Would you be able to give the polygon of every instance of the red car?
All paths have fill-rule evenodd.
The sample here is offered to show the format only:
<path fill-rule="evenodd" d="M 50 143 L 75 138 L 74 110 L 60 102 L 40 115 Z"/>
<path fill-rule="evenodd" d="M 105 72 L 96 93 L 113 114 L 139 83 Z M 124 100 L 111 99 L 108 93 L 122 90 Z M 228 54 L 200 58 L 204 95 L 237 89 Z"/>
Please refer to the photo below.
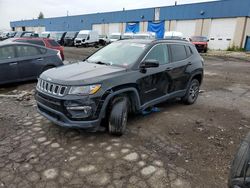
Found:
<path fill-rule="evenodd" d="M 192 42 L 196 47 L 198 51 L 198 52 L 202 52 L 206 53 L 208 49 L 208 43 L 209 41 L 207 37 L 199 36 L 194 36 L 190 38 L 190 42 Z"/>
<path fill-rule="evenodd" d="M 64 48 L 54 40 L 49 38 L 16 38 L 14 39 L 13 40 L 13 41 L 18 42 L 24 42 L 38 45 L 48 47 L 46 48 L 54 49 L 60 51 L 61 59 L 64 60 Z"/>

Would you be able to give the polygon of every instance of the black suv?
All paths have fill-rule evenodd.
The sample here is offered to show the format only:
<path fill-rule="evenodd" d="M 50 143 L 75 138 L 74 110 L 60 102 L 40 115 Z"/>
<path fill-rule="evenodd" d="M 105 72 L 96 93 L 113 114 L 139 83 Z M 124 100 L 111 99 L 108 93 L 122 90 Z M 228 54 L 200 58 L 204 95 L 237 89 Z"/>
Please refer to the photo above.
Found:
<path fill-rule="evenodd" d="M 180 98 L 187 104 L 193 104 L 197 99 L 199 92 L 199 88 L 203 78 L 203 60 L 197 51 L 194 45 L 189 42 L 180 40 L 142 40 L 130 39 L 115 42 L 101 49 L 89 57 L 83 62 L 76 63 L 58 68 L 51 69 L 43 73 L 38 80 L 36 96 L 38 111 L 44 116 L 56 124 L 66 127 L 70 127 L 90 129 L 95 131 L 102 127 L 99 125 L 107 124 L 111 134 L 118 135 L 122 135 L 125 130 L 127 122 L 128 112 L 140 112 L 161 102 L 171 99 Z"/>

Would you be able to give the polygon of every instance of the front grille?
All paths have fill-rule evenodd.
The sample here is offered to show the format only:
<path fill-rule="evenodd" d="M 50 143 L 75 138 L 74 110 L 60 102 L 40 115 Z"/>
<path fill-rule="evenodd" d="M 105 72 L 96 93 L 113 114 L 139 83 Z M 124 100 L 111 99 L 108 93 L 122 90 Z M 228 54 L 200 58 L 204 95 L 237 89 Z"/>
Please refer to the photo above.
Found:
<path fill-rule="evenodd" d="M 64 96 L 66 94 L 67 88 L 68 87 L 64 86 L 48 82 L 44 80 L 40 79 L 38 81 L 37 88 L 42 91 L 53 95 L 60 96 Z"/>
<path fill-rule="evenodd" d="M 76 43 L 81 43 L 81 41 L 80 40 L 76 40 Z"/>

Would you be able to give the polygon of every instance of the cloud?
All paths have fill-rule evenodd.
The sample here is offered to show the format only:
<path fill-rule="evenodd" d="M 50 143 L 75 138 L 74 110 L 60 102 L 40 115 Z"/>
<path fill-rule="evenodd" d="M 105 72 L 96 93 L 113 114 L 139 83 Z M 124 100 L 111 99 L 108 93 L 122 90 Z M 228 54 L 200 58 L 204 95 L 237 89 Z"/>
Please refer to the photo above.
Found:
<path fill-rule="evenodd" d="M 27 0 L 0 0 L 0 29 L 9 29 L 9 22 L 18 20 L 27 19 L 36 19 L 40 12 L 44 12 L 45 17 L 56 17 L 63 16 L 67 15 L 67 10 L 70 15 L 75 15 L 92 13 L 103 12 L 115 11 L 124 9 L 133 9 L 144 8 L 165 6 L 169 5 L 173 5 L 176 0 L 153 0 L 155 1 L 149 0 L 138 1 L 132 0 L 93 0 L 89 1 L 85 0 L 33 0 L 35 1 Z M 207 0 L 178 0 L 178 4 L 209 1 Z"/>

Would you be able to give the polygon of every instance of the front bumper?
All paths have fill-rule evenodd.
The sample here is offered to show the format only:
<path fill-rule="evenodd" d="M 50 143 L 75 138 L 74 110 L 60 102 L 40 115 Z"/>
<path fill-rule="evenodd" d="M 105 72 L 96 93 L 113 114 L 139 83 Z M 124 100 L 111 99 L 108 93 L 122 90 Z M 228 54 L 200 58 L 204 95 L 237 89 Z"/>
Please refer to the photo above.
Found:
<path fill-rule="evenodd" d="M 72 128 L 76 128 L 89 129 L 94 131 L 98 129 L 101 122 L 101 118 L 99 118 L 99 110 L 98 106 L 93 106 L 93 111 L 90 116 L 81 118 L 77 117 L 77 118 L 74 116 L 78 115 L 73 111 L 67 110 L 65 105 L 64 104 L 70 101 L 72 100 L 69 100 L 62 100 L 47 96 L 38 92 L 37 92 L 35 98 L 36 96 L 37 106 L 38 112 L 49 120 L 58 125 L 64 127 Z M 86 103 L 82 104 L 83 106 L 84 104 L 89 105 L 91 101 L 92 103 L 94 102 L 90 99 L 86 99 Z M 82 103 L 83 103 L 81 99 L 78 100 Z M 77 100 L 73 100 L 74 101 L 79 101 Z"/>

